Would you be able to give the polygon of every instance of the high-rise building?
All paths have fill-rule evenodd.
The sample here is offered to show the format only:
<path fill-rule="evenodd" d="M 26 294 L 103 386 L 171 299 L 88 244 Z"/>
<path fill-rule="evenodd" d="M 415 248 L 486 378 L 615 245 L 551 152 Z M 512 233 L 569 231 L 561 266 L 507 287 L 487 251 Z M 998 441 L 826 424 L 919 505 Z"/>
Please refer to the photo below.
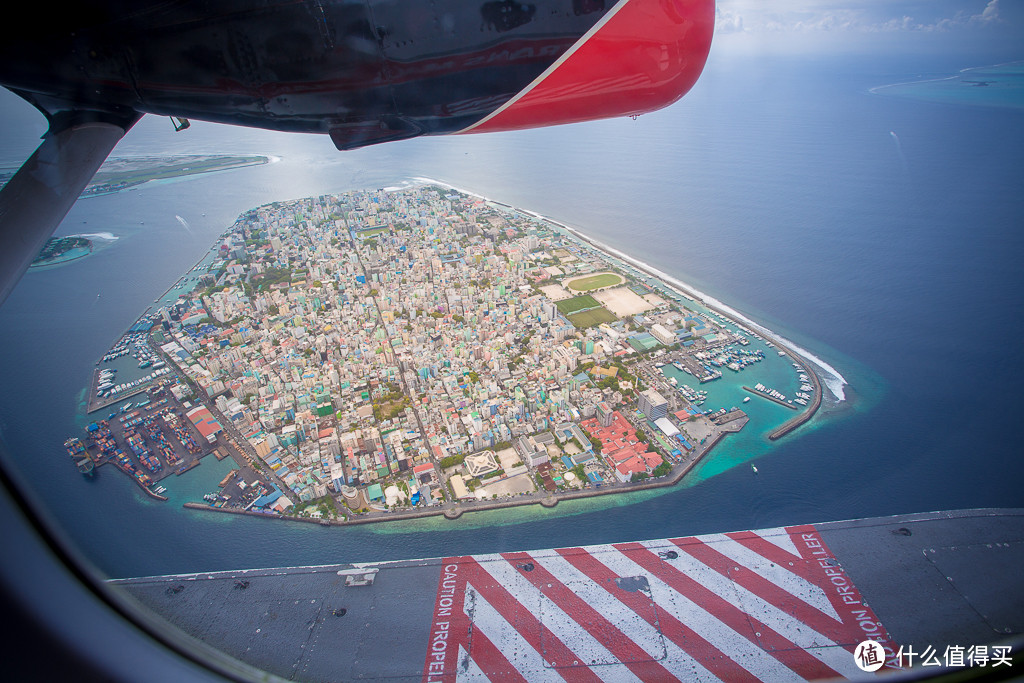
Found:
<path fill-rule="evenodd" d="M 660 324 L 656 324 L 651 327 L 651 334 L 661 343 L 665 345 L 671 345 L 676 343 L 676 337 L 674 332 Z"/>
<path fill-rule="evenodd" d="M 649 420 L 656 420 L 667 415 L 668 403 L 664 397 L 653 389 L 649 389 L 640 393 L 639 402 L 639 408 Z"/>

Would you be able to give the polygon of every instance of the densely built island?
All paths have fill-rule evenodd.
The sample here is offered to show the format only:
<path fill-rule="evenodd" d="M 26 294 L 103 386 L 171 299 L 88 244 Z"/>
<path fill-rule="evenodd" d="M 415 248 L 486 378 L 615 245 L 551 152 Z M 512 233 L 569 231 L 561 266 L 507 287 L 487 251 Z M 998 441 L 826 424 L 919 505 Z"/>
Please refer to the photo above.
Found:
<path fill-rule="evenodd" d="M 555 222 L 449 188 L 429 185 L 400 190 L 365 191 L 276 203 L 245 212 L 198 265 L 98 363 L 88 410 L 112 413 L 89 426 L 85 440 L 69 439 L 68 453 L 97 465 L 114 464 L 159 498 L 162 478 L 194 467 L 207 452 L 235 459 L 239 466 L 196 506 L 238 513 L 283 515 L 329 523 L 357 523 L 532 503 L 554 505 L 560 499 L 674 484 L 722 439 L 748 425 L 747 401 L 776 405 L 770 438 L 776 438 L 807 421 L 821 402 L 821 384 L 801 357 Z M 726 376 L 746 391 L 735 405 L 706 407 L 709 386 Z M 785 365 L 790 396 L 758 379 L 759 369 Z"/>

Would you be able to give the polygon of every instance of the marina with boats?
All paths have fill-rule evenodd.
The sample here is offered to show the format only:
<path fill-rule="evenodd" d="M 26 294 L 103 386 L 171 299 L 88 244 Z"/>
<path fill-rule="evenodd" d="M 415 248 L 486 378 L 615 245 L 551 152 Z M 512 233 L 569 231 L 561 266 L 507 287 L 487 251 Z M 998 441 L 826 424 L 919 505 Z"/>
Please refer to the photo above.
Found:
<path fill-rule="evenodd" d="M 749 351 L 745 349 L 736 349 L 731 345 L 722 348 L 696 352 L 692 354 L 695 359 L 705 364 L 705 369 L 710 370 L 707 366 L 709 364 L 717 368 L 725 367 L 735 372 L 739 372 L 750 366 L 763 360 L 766 356 L 762 350 Z"/>
<path fill-rule="evenodd" d="M 88 396 L 87 413 L 96 412 L 147 390 L 160 379 L 171 373 L 171 369 L 149 345 L 148 336 L 153 322 L 143 317 L 126 334 L 119 339 L 97 363 L 97 367 L 94 371 Z M 140 376 L 138 370 L 149 370 Z"/>
<path fill-rule="evenodd" d="M 717 369 L 707 367 L 699 362 L 695 358 L 688 355 L 684 355 L 678 361 L 672 362 L 675 368 L 693 376 L 701 383 L 705 383 L 713 381 L 722 377 L 721 371 Z"/>
<path fill-rule="evenodd" d="M 793 404 L 793 399 L 788 399 L 785 395 L 778 391 L 770 388 L 758 382 L 754 388 L 743 386 L 744 390 L 748 391 L 786 407 L 797 411 L 799 408 Z"/>

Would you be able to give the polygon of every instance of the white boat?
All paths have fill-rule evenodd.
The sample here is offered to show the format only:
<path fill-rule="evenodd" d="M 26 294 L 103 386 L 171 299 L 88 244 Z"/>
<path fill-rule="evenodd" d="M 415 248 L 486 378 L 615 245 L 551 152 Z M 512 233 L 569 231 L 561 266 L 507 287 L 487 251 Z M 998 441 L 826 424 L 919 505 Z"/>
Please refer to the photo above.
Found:
<path fill-rule="evenodd" d="M 748 396 L 743 399 L 743 403 L 746 403 L 750 401 L 750 397 Z"/>

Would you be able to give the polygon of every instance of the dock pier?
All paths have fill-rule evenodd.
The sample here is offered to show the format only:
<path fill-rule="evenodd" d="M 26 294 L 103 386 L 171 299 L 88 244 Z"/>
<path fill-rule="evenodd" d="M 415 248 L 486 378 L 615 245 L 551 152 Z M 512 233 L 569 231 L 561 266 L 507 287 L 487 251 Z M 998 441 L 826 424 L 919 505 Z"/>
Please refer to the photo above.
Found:
<path fill-rule="evenodd" d="M 744 385 L 742 388 L 747 391 L 766 399 L 793 410 L 799 410 L 798 406 L 792 404 L 765 393 Z"/>

